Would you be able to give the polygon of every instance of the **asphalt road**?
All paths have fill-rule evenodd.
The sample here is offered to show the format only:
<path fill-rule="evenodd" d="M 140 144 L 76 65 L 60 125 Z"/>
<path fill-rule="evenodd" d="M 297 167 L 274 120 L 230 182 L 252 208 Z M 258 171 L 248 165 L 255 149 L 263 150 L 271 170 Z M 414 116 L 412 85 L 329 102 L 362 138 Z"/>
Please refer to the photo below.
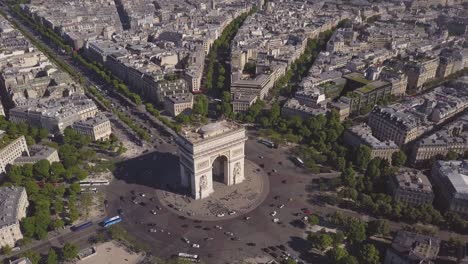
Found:
<path fill-rule="evenodd" d="M 258 207 L 246 215 L 238 217 L 230 220 L 208 221 L 203 222 L 186 218 L 175 214 L 162 206 L 156 198 L 156 189 L 166 189 L 177 188 L 179 178 L 177 150 L 176 146 L 172 144 L 163 144 L 155 151 L 117 165 L 116 179 L 107 189 L 107 198 L 110 202 L 108 215 L 116 214 L 120 208 L 124 213 L 124 221 L 122 225 L 132 234 L 151 247 L 153 254 L 165 258 L 181 252 L 199 254 L 206 263 L 231 263 L 248 257 L 265 255 L 263 248 L 280 245 L 284 245 L 289 253 L 302 259 L 307 263 L 319 261 L 320 257 L 308 252 L 308 244 L 300 221 L 301 215 L 296 215 L 304 207 L 310 208 L 308 201 L 308 187 L 312 179 L 321 176 L 309 174 L 301 168 L 296 167 L 290 160 L 286 149 L 271 149 L 253 140 L 248 140 L 246 146 L 246 158 L 260 165 L 266 173 L 270 172 L 270 191 L 265 201 Z M 280 224 L 272 223 L 271 211 L 277 211 L 277 217 L 283 222 Z M 234 241 L 224 232 L 232 232 L 240 241 Z M 138 202 L 145 202 L 145 206 L 132 203 L 132 196 L 137 197 Z M 191 248 L 192 243 L 200 244 L 200 248 Z M 182 238 L 190 239 L 190 244 L 185 243 Z M 336 175 L 325 173 L 324 177 L 331 177 Z M 277 207 L 282 204 L 286 205 L 281 210 Z M 158 211 L 156 215 L 151 214 L 151 210 Z M 154 233 L 148 231 L 154 228 L 158 230 Z M 222 226 L 222 230 L 216 229 L 216 225 Z M 245 216 L 252 217 L 248 220 L 244 220 Z M 147 196 L 141 197 L 141 192 Z M 156 210 L 158 205 L 162 210 Z M 280 249 L 275 248 L 279 254 Z"/>

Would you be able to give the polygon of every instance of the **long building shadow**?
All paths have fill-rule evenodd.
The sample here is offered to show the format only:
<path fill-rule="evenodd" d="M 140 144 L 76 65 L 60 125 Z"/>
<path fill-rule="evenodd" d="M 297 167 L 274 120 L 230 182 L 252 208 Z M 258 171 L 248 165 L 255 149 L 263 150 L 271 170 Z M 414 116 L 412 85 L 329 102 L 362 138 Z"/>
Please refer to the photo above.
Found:
<path fill-rule="evenodd" d="M 182 194 L 186 194 L 187 190 L 181 187 L 180 180 L 179 157 L 171 153 L 155 151 L 156 152 L 150 152 L 135 158 L 126 160 L 116 164 L 116 169 L 114 173 L 116 179 L 122 180 L 129 184 L 143 185 L 157 189 Z"/>

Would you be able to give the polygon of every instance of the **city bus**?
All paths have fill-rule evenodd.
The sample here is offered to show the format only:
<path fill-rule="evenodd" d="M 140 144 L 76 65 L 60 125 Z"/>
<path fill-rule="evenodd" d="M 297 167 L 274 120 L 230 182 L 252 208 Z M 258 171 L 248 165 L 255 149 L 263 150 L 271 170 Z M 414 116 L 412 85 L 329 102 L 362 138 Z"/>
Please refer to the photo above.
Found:
<path fill-rule="evenodd" d="M 102 223 L 103 227 L 108 227 L 112 225 L 116 224 L 122 221 L 122 220 L 121 216 L 115 216 L 110 218 L 109 218 L 103 221 Z"/>
<path fill-rule="evenodd" d="M 192 262 L 196 262 L 196 263 L 200 262 L 200 257 L 198 255 L 194 254 L 183 253 L 179 253 L 178 256 L 179 259 L 187 260 Z"/>
<path fill-rule="evenodd" d="M 109 181 L 107 180 L 84 180 L 79 182 L 80 186 L 84 187 L 91 186 L 100 186 L 109 185 Z"/>
<path fill-rule="evenodd" d="M 268 140 L 262 139 L 260 139 L 259 142 L 267 146 L 268 147 L 272 148 L 276 148 L 278 147 L 277 144 L 276 144 L 273 142 Z"/>
<path fill-rule="evenodd" d="M 93 225 L 92 221 L 88 221 L 88 222 L 83 223 L 79 225 L 73 226 L 72 229 L 71 227 L 72 231 L 77 232 L 85 229 Z"/>

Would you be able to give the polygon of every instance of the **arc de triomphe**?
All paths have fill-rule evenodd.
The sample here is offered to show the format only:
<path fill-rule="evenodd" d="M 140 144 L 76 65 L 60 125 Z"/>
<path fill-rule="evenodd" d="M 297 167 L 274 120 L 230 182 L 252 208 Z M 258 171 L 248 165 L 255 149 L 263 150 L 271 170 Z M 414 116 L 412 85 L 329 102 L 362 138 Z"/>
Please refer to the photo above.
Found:
<path fill-rule="evenodd" d="M 208 197 L 213 191 L 213 178 L 218 178 L 227 185 L 231 185 L 241 183 L 244 179 L 244 146 L 247 139 L 246 135 L 245 128 L 235 123 L 226 121 L 221 121 L 203 126 L 197 129 L 187 129 L 180 133 L 177 142 L 179 150 L 181 181 L 183 187 L 190 188 L 192 197 L 196 199 L 202 199 Z"/>

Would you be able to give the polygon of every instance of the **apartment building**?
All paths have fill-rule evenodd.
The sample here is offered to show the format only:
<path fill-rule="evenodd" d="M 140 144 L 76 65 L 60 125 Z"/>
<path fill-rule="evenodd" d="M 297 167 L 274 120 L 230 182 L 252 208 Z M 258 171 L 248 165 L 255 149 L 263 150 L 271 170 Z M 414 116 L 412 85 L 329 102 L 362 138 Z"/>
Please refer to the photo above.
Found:
<path fill-rule="evenodd" d="M 24 187 L 0 187 L 0 247 L 7 246 L 14 247 L 17 241 L 23 238 L 22 233 L 20 229 L 20 225 L 19 221 L 26 216 L 26 210 L 29 204 L 28 202 L 26 190 Z"/>
<path fill-rule="evenodd" d="M 3 142 L 0 151 L 0 174 L 6 172 L 6 167 L 10 164 L 14 164 L 15 160 L 20 157 L 24 155 L 29 156 L 29 152 L 25 137 L 21 136 L 11 141 Z M 2 137 L 4 132 L 0 130 L 0 141 L 3 141 Z"/>
<path fill-rule="evenodd" d="M 84 120 L 76 121 L 78 122 L 73 123 L 72 128 L 79 133 L 86 136 L 90 137 L 93 141 L 104 140 L 108 139 L 112 133 L 111 125 L 110 121 L 104 114 L 100 113 L 93 117 L 90 117 Z"/>
<path fill-rule="evenodd" d="M 425 263 L 433 263 L 439 253 L 441 241 L 437 238 L 431 236 L 400 230 L 393 240 L 391 246 L 387 248 L 385 258 L 383 264 L 402 264 Z"/>
<path fill-rule="evenodd" d="M 460 161 L 447 161 L 439 160 L 434 163 L 431 175 L 435 185 L 439 191 L 440 195 L 437 199 L 441 199 L 445 207 L 449 210 L 459 214 L 464 217 L 468 217 L 468 160 Z"/>
<path fill-rule="evenodd" d="M 177 116 L 188 109 L 192 109 L 193 108 L 194 100 L 194 96 L 190 93 L 186 93 L 184 94 L 176 94 L 168 96 L 165 97 L 165 102 L 164 104 L 165 110 L 169 112 L 171 116 L 175 117 Z"/>
<path fill-rule="evenodd" d="M 344 132 L 343 137 L 344 142 L 349 146 L 356 149 L 361 145 L 367 145 L 371 150 L 371 158 L 379 158 L 388 160 L 390 163 L 392 160 L 392 153 L 399 151 L 398 147 L 394 142 L 389 140 L 381 141 L 372 135 L 371 129 L 367 124 L 362 124 L 351 127 Z"/>
<path fill-rule="evenodd" d="M 434 196 L 431 185 L 426 175 L 425 175 L 420 171 L 412 169 L 406 168 L 400 170 L 392 176 L 389 184 L 392 191 L 394 200 L 399 202 L 405 204 L 413 206 L 419 206 L 425 204 L 432 204 Z"/>

